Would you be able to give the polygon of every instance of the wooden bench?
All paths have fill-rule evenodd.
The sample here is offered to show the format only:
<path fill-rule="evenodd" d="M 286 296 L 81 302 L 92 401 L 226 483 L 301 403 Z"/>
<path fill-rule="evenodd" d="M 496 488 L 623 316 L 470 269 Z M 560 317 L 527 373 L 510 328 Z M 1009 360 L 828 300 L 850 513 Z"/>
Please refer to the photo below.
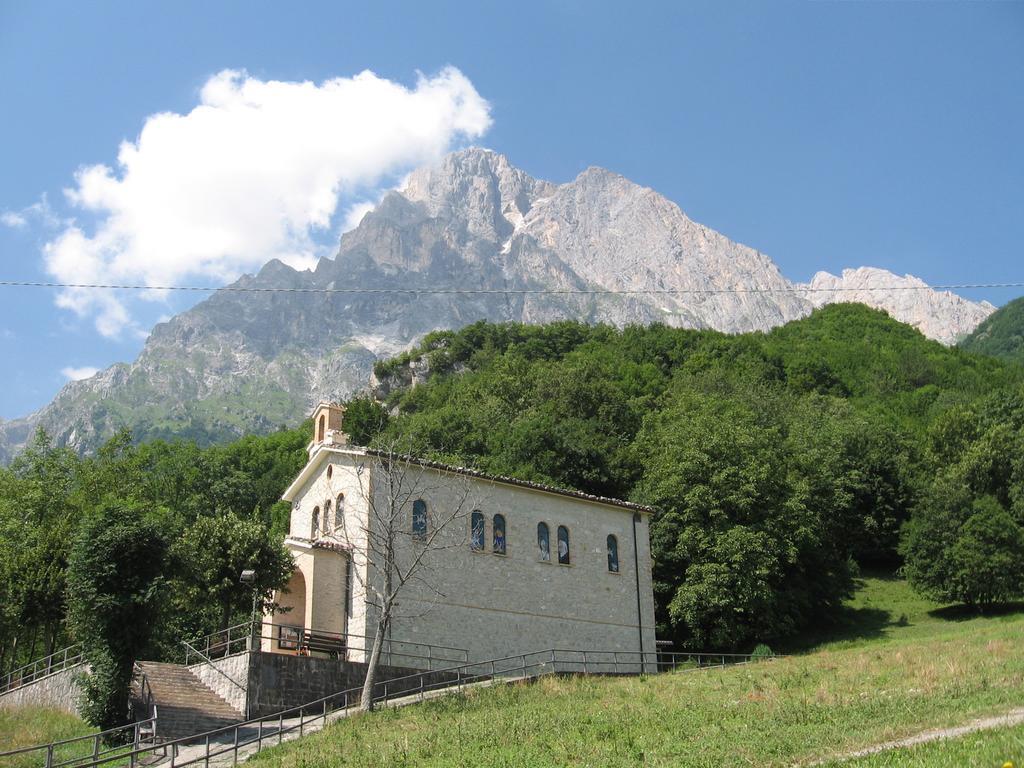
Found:
<path fill-rule="evenodd" d="M 309 632 L 304 632 L 303 648 L 307 653 L 316 652 L 327 654 L 333 658 L 338 658 L 344 656 L 345 650 L 345 640 L 343 636 L 325 633 Z"/>

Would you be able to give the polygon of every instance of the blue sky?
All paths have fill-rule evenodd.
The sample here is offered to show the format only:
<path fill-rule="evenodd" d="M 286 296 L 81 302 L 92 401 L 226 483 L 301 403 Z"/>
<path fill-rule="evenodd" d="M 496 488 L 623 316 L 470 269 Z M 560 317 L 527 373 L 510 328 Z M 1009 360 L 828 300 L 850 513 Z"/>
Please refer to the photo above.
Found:
<path fill-rule="evenodd" d="M 0 152 L 0 279 L 40 280 L 59 274 L 94 274 L 73 261 L 97 243 L 113 208 L 138 228 L 153 211 L 139 210 L 117 162 L 120 143 L 136 141 L 148 118 L 159 113 L 191 114 L 200 101 L 237 98 L 246 84 L 313 82 L 317 86 L 370 69 L 377 78 L 359 86 L 378 95 L 358 104 L 392 104 L 392 118 L 344 103 L 350 147 L 371 165 L 352 171 L 359 158 L 339 156 L 326 161 L 344 182 L 334 203 L 290 229 L 285 243 L 298 261 L 330 250 L 352 206 L 364 203 L 401 176 L 413 159 L 470 142 L 494 148 L 535 176 L 565 182 L 590 165 L 605 166 L 667 195 L 693 218 L 772 256 L 790 279 L 808 279 L 815 271 L 869 265 L 917 275 L 931 283 L 1024 281 L 1024 3 L 429 3 L 28 3 L 0 0 L 0 67 L 3 71 Z M 47 290 L 0 288 L 0 354 L 6 374 L 0 393 L 0 418 L 17 417 L 47 403 L 74 371 L 134 359 L 151 324 L 199 299 L 187 296 L 104 305 Z M 250 263 L 237 257 L 203 262 L 193 273 L 122 264 L 122 275 L 219 285 Z M 402 136 L 368 154 L 360 148 L 385 126 L 420 108 L 428 101 L 438 124 L 430 136 Z M 316 161 L 324 136 L 317 133 L 279 155 L 297 163 Z M 1021 290 L 964 292 L 1002 304 Z M 160 173 L 150 172 L 147 205 L 160 201 Z M 78 168 L 108 166 L 107 174 L 76 180 Z M 183 122 L 169 117 L 152 122 L 154 135 Z M 309 97 L 310 115 L 333 108 L 323 99 Z M 83 236 L 63 250 L 56 247 L 71 230 Z M 252 218 L 268 203 L 254 191 Z M 241 206 L 229 196 L 220 201 L 232 212 Z M 225 69 L 246 73 L 210 80 Z M 179 155 L 162 157 L 172 170 Z"/>

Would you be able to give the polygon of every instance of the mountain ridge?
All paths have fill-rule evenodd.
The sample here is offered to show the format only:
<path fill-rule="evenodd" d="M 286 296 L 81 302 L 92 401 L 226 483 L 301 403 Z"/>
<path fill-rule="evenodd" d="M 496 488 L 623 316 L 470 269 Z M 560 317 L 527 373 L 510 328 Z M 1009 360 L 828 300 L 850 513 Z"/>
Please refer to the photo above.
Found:
<path fill-rule="evenodd" d="M 318 399 L 341 399 L 366 386 L 374 360 L 409 347 L 430 330 L 461 327 L 477 320 L 541 323 L 565 318 L 622 325 L 657 322 L 680 327 L 712 328 L 732 333 L 773 328 L 803 316 L 822 303 L 850 298 L 843 278 L 820 278 L 820 290 L 801 295 L 807 287 L 788 281 L 770 257 L 690 219 L 673 201 L 612 171 L 592 166 L 564 185 L 532 178 L 496 152 L 475 148 L 449 154 L 436 165 L 411 172 L 402 188 L 388 192 L 355 228 L 343 234 L 335 257 L 322 259 L 313 270 L 298 271 L 274 259 L 253 275 L 244 275 L 229 287 L 329 289 L 351 286 L 367 293 L 222 291 L 154 328 L 136 361 L 116 364 L 92 378 L 67 384 L 50 404 L 24 418 L 0 423 L 0 460 L 9 460 L 38 425 L 47 429 L 58 443 L 88 451 L 119 428 L 130 427 L 138 439 L 183 436 L 209 442 L 297 422 Z M 994 308 L 916 288 L 912 302 L 870 291 L 867 298 L 947 344 L 975 326 Z"/>

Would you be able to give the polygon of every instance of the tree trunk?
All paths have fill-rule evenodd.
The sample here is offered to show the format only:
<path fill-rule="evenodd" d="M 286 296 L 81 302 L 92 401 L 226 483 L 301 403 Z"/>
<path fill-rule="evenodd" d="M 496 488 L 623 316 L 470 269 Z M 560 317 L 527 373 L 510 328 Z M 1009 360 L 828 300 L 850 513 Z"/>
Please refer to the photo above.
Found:
<path fill-rule="evenodd" d="M 44 630 L 44 653 L 47 658 L 47 662 L 48 668 L 51 667 L 54 660 L 49 658 L 55 651 L 56 637 L 56 632 L 51 624 L 47 624 Z"/>
<path fill-rule="evenodd" d="M 373 694 L 378 674 L 379 662 L 388 622 L 386 615 L 383 615 L 377 626 L 371 650 L 370 657 L 367 664 L 367 669 L 360 701 L 360 709 L 366 712 L 373 711 Z"/>
<path fill-rule="evenodd" d="M 8 672 L 12 672 L 16 669 L 17 665 L 18 642 L 19 638 L 18 634 L 14 634 L 10 645 L 9 656 L 6 661 L 7 669 Z"/>
<path fill-rule="evenodd" d="M 27 664 L 35 660 L 36 649 L 38 633 L 38 627 L 33 626 L 31 632 L 31 640 L 29 644 L 29 653 L 26 662 Z"/>

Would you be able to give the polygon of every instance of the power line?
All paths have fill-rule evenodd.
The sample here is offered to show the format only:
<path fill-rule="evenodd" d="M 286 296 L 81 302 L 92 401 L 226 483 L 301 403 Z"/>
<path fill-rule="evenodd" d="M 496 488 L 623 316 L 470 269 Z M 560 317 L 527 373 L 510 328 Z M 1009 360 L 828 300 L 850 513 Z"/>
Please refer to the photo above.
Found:
<path fill-rule="evenodd" d="M 0 287 L 25 287 L 38 288 L 161 291 L 260 293 L 360 294 L 503 295 L 672 295 L 810 293 L 882 291 L 947 290 L 1011 288 L 1024 288 L 1024 282 L 880 286 L 817 288 L 806 286 L 794 286 L 779 288 L 637 289 L 504 289 L 442 288 L 370 288 L 348 287 L 260 287 L 228 286 L 224 287 L 78 283 L 67 283 L 1 280 Z"/>

